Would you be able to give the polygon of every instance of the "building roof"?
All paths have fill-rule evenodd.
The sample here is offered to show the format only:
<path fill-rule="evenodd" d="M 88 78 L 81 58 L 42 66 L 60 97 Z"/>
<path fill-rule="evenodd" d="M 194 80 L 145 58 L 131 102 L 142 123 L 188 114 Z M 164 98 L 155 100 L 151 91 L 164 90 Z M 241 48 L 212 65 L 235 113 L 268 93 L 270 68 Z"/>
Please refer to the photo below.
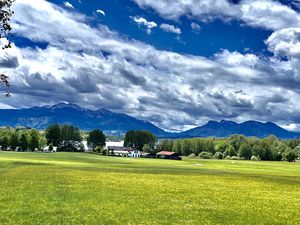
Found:
<path fill-rule="evenodd" d="M 164 151 L 160 151 L 162 152 L 158 152 L 157 155 L 166 155 L 170 156 L 171 155 L 178 154 L 174 152 Z"/>
<path fill-rule="evenodd" d="M 107 149 L 109 147 L 123 147 L 124 145 L 124 141 L 118 142 L 114 142 L 108 141 L 107 143 L 106 141 L 106 145 Z"/>
<path fill-rule="evenodd" d="M 125 147 L 115 146 L 108 146 L 108 150 L 121 151 L 127 151 L 130 152 L 135 150 L 129 147 Z"/>

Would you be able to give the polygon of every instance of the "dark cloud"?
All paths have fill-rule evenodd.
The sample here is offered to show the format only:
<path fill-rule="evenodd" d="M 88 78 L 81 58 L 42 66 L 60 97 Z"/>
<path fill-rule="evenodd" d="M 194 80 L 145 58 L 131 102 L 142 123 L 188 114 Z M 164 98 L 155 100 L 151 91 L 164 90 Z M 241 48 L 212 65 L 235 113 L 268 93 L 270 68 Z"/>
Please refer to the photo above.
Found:
<path fill-rule="evenodd" d="M 15 56 L 10 56 L 4 55 L 4 56 L 0 58 L 0 67 L 5 68 L 17 68 L 19 65 L 18 58 Z"/>
<path fill-rule="evenodd" d="M 134 74 L 134 72 L 128 70 L 124 68 L 123 69 L 120 65 L 119 70 L 120 74 L 124 77 L 130 82 L 134 85 L 138 85 L 142 86 L 145 85 L 146 81 L 146 80 L 143 76 Z"/>
<path fill-rule="evenodd" d="M 64 78 L 64 82 L 65 81 L 67 85 L 69 85 L 75 89 L 78 93 L 97 93 L 99 90 L 97 86 L 97 79 L 95 79 L 96 76 L 92 73 L 87 70 L 89 69 L 80 69 L 77 74 L 76 77 Z"/>

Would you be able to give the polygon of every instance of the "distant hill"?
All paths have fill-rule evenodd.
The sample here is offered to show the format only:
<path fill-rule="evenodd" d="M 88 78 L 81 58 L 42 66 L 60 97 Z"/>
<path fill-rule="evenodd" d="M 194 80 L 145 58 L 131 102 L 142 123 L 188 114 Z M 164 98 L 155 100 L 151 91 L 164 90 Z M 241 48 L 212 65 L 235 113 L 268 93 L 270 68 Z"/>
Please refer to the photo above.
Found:
<path fill-rule="evenodd" d="M 219 122 L 215 121 L 210 121 L 203 126 L 197 127 L 193 129 L 182 132 L 177 135 L 183 138 L 192 137 L 207 137 L 211 136 L 218 137 L 227 137 L 234 134 L 241 134 L 247 136 L 253 136 L 262 138 L 266 137 L 270 135 L 274 135 L 280 138 L 285 139 L 300 137 L 299 133 L 290 132 L 280 127 L 274 123 L 270 122 L 263 123 L 255 121 L 247 121 L 242 123 L 238 123 L 231 121 L 223 120 Z"/>
<path fill-rule="evenodd" d="M 266 137 L 273 134 L 280 138 L 285 139 L 300 137 L 299 133 L 290 132 L 271 122 L 263 123 L 255 121 L 248 121 L 243 123 L 239 123 L 223 120 L 219 122 L 215 121 L 210 121 L 205 125 L 179 133 L 169 133 L 147 121 L 140 120 L 125 114 L 113 112 L 105 109 L 93 110 L 86 109 L 74 104 L 69 104 L 61 103 L 56 105 L 50 106 L 36 107 L 24 109 L 0 109 L 0 126 L 10 126 L 15 127 L 20 126 L 29 127 L 41 130 L 47 128 L 50 124 L 57 123 L 63 124 L 65 123 L 72 124 L 84 130 L 100 129 L 111 135 L 123 135 L 129 130 L 147 130 L 153 133 L 160 138 L 179 138 L 202 137 L 207 137 L 211 136 L 218 137 L 227 137 L 233 134 L 242 134 L 246 136 Z"/>
<path fill-rule="evenodd" d="M 41 130 L 47 128 L 50 124 L 57 123 L 65 123 L 72 124 L 84 130 L 100 129 L 111 134 L 123 134 L 130 130 L 136 130 L 140 129 L 147 130 L 158 136 L 164 136 L 166 132 L 147 121 L 139 120 L 125 114 L 115 113 L 105 109 L 100 109 L 95 111 L 82 108 L 74 104 L 66 104 L 63 103 L 51 106 L 36 107 L 25 109 L 0 109 L 0 126 L 13 126 L 11 127 L 22 126 L 29 127 Z"/>

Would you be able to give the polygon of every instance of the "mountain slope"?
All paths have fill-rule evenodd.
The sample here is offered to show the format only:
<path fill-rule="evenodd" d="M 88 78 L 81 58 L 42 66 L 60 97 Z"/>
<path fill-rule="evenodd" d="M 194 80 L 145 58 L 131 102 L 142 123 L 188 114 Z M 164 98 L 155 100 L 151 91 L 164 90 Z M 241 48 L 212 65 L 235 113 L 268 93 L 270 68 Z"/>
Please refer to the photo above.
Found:
<path fill-rule="evenodd" d="M 0 110 L 0 126 L 14 126 L 12 127 L 21 126 L 30 127 L 38 129 L 46 129 L 50 124 L 57 123 L 68 123 L 78 127 L 83 130 L 100 129 L 107 132 L 125 133 L 129 130 L 134 130 L 141 129 L 150 131 L 158 136 L 163 136 L 166 132 L 147 121 L 139 120 L 125 114 L 114 113 L 108 110 L 102 109 L 95 111 L 85 109 L 73 104 L 66 104 L 62 103 L 54 106 L 35 107 L 26 109 L 12 109 Z"/>
<path fill-rule="evenodd" d="M 271 122 L 263 123 L 255 121 L 247 121 L 242 123 L 238 123 L 231 121 L 227 121 L 223 120 L 219 122 L 213 121 L 209 121 L 206 125 L 182 132 L 177 136 L 184 137 L 207 137 L 211 136 L 218 137 L 227 137 L 234 134 L 241 134 L 247 136 L 266 137 L 270 135 L 274 135 L 278 137 L 283 139 L 300 137 L 299 133 L 290 132 L 286 130 Z"/>
<path fill-rule="evenodd" d="M 263 123 L 255 121 L 248 121 L 243 123 L 239 123 L 223 120 L 219 122 L 215 121 L 210 121 L 205 125 L 179 133 L 168 133 L 149 122 L 140 120 L 125 114 L 115 113 L 105 109 L 100 109 L 95 111 L 82 108 L 77 105 L 61 103 L 53 106 L 36 107 L 25 109 L 0 109 L 0 126 L 13 126 L 11 127 L 22 126 L 35 128 L 41 130 L 47 128 L 50 124 L 57 123 L 63 124 L 65 123 L 72 124 L 83 130 L 101 129 L 107 133 L 114 134 L 123 134 L 130 130 L 147 130 L 153 133 L 160 138 L 179 138 L 202 137 L 207 137 L 211 136 L 216 137 L 227 137 L 233 134 L 241 134 L 247 136 L 266 137 L 273 134 L 282 139 L 296 138 L 300 137 L 299 133 L 290 132 L 282 128 L 271 122 Z"/>

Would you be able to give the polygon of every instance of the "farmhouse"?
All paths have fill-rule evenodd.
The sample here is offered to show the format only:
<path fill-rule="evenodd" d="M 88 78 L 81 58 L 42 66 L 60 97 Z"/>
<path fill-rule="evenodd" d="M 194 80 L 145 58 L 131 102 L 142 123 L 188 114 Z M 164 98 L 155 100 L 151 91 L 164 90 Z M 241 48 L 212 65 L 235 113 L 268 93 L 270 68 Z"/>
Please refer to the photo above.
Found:
<path fill-rule="evenodd" d="M 138 150 L 128 147 L 113 146 L 109 146 L 107 147 L 109 154 L 109 155 L 113 155 L 117 156 L 128 157 L 140 158 L 141 156 L 141 152 Z"/>
<path fill-rule="evenodd" d="M 178 154 L 174 152 L 162 151 L 157 153 L 157 158 L 164 159 L 180 160 L 182 159 Z"/>

